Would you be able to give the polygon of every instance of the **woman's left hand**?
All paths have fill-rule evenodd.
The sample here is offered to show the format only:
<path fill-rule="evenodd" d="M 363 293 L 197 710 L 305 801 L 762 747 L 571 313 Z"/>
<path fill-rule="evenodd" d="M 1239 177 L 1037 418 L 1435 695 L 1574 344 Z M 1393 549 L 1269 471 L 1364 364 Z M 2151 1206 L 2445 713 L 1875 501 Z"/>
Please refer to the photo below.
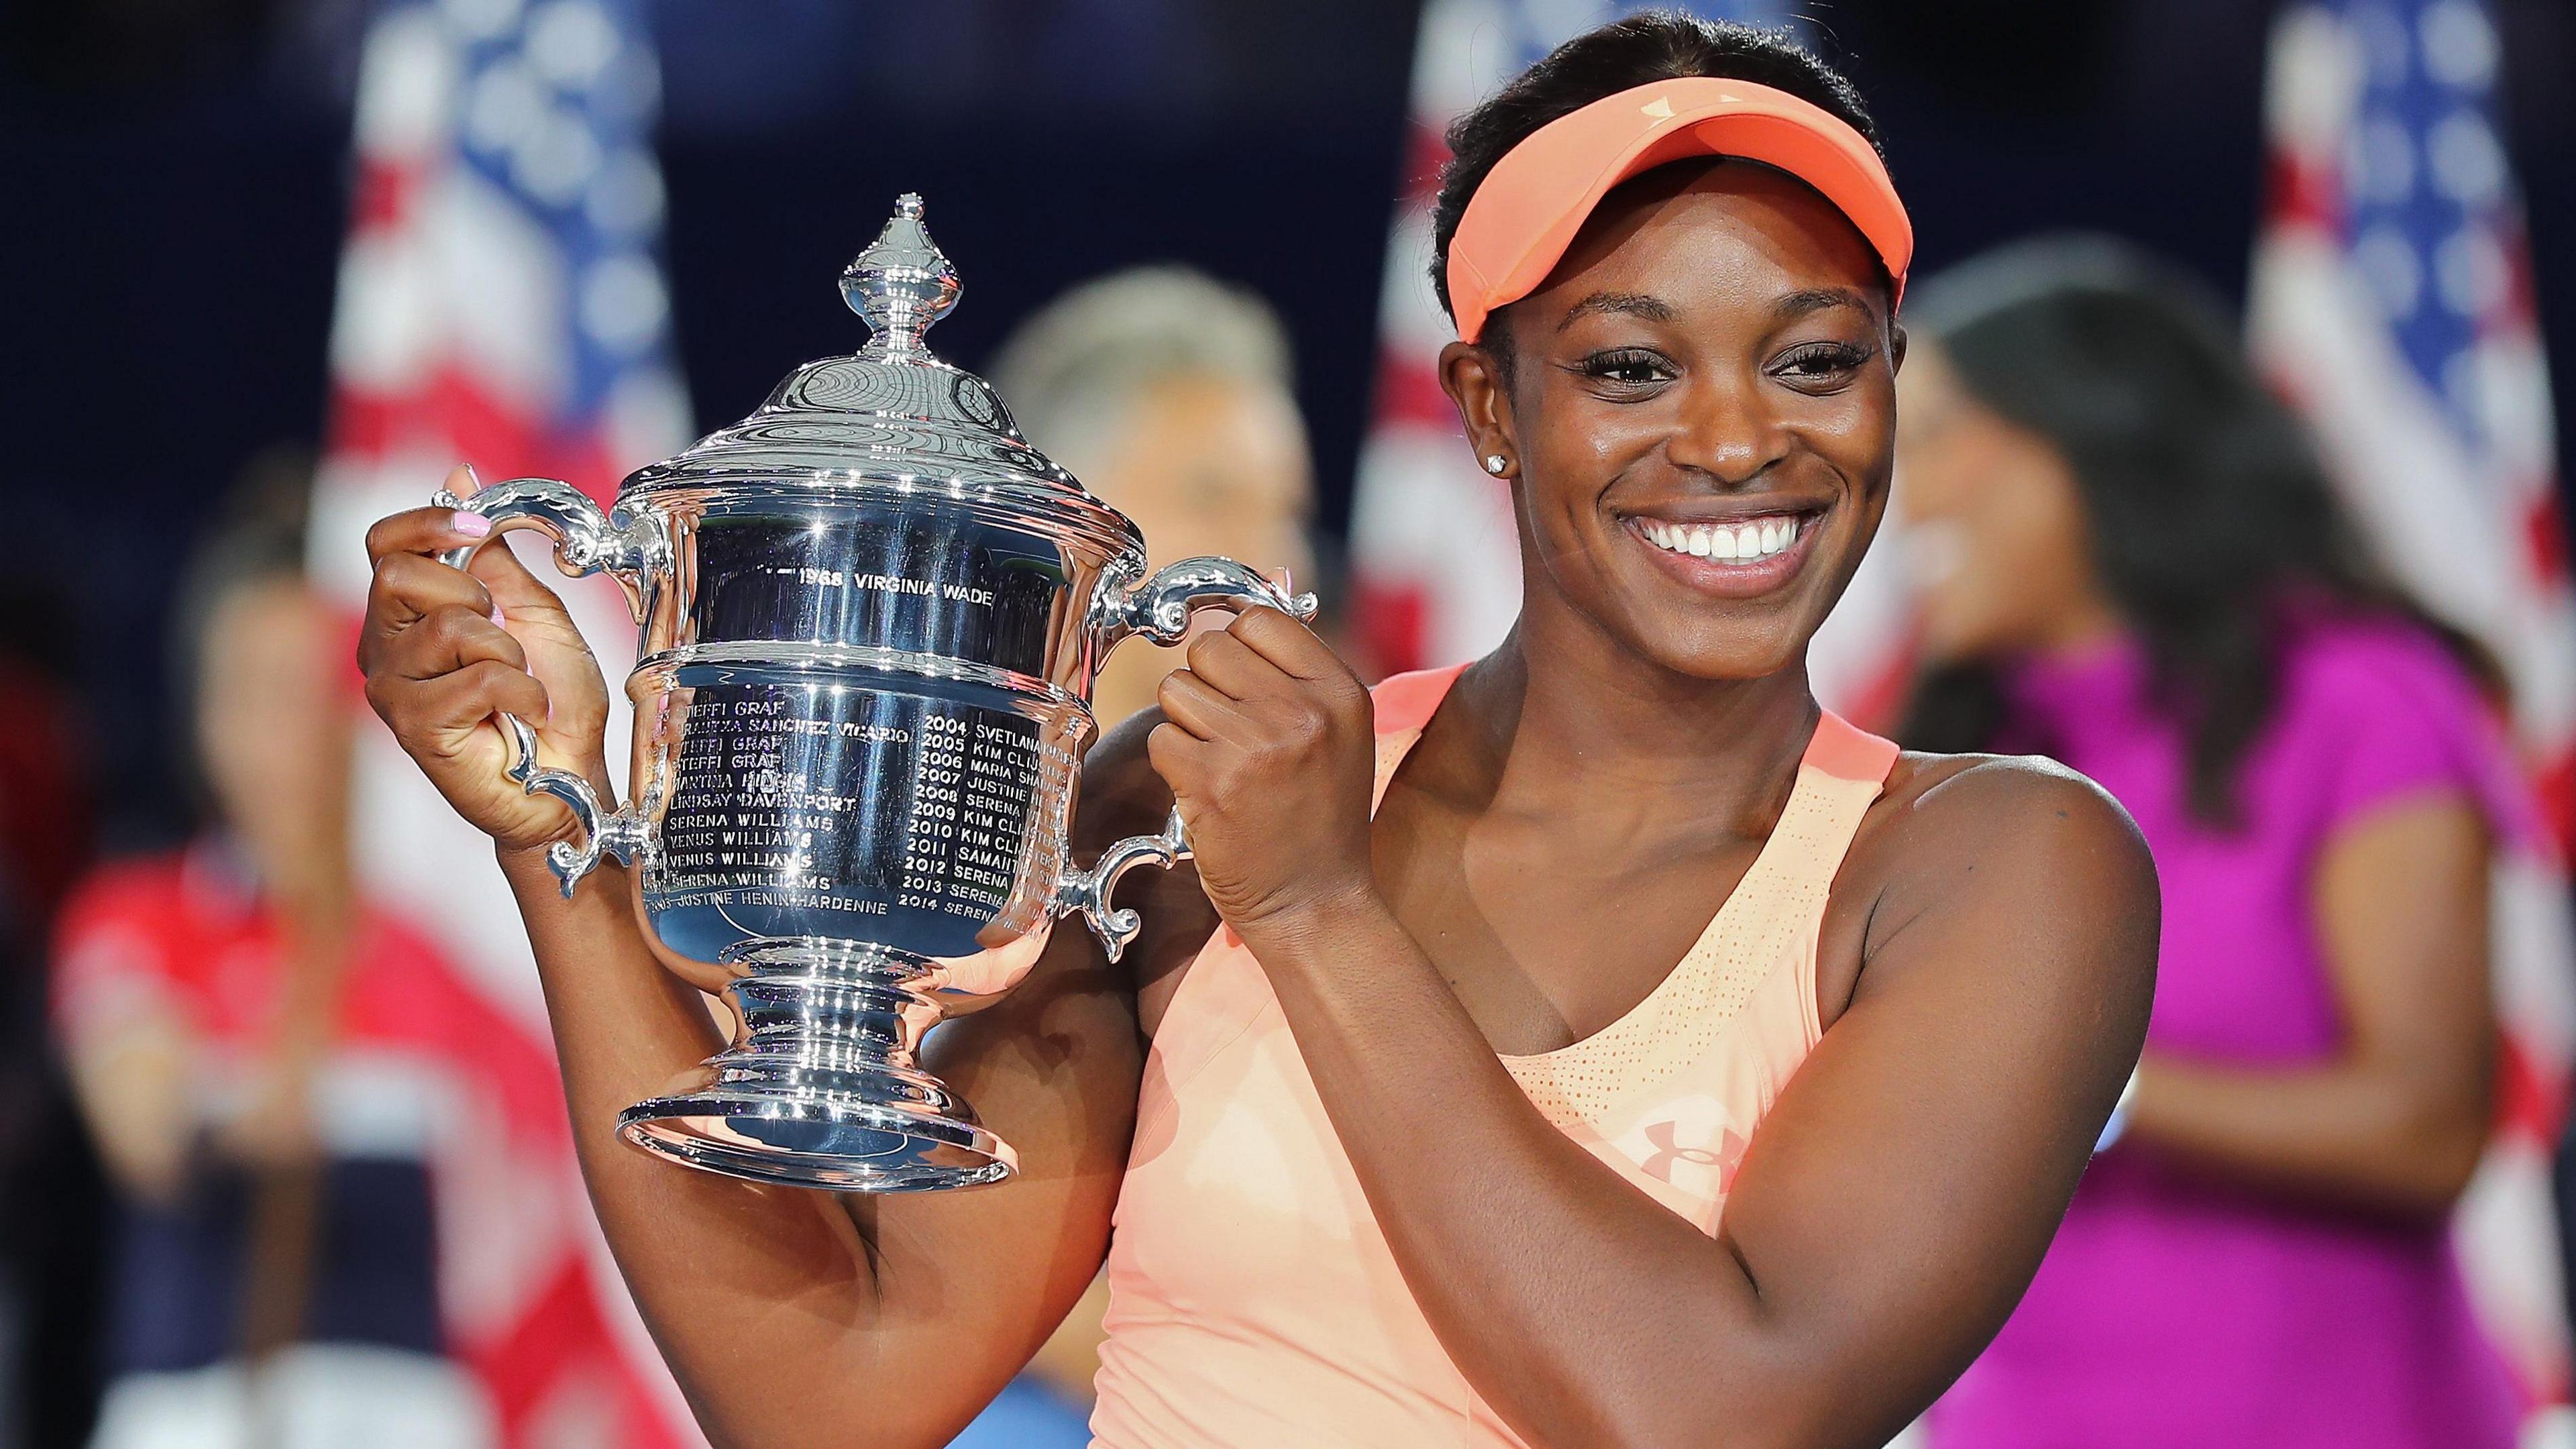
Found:
<path fill-rule="evenodd" d="M 1306 626 L 1271 608 L 1243 612 L 1227 629 L 1200 634 L 1188 645 L 1186 666 L 1165 677 L 1157 696 L 1168 721 L 1153 729 L 1147 743 L 1152 765 L 1172 789 L 1192 847 L 1202 889 L 1228 925 L 1243 934 L 1304 906 L 1374 889 L 1369 822 L 1374 766 L 1373 708 L 1367 689 L 1345 663 Z"/>

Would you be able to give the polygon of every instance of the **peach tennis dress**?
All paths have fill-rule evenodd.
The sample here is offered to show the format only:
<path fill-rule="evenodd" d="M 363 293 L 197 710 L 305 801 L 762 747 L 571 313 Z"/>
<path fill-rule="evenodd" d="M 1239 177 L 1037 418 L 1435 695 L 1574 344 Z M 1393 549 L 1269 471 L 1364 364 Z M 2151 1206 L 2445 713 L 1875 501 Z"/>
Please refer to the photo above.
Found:
<path fill-rule="evenodd" d="M 1402 1278 L 1257 961 L 1223 929 L 1196 958 L 1169 1006 L 1145 1064 L 1134 1143 L 1106 1264 L 1111 1292 L 1092 1429 L 1096 1449 L 1264 1449 L 1274 1445 L 1417 1449 L 1522 1445 L 1452 1365 Z M 1804 755 L 1790 801 L 1755 861 L 1678 967 L 1637 1006 L 1605 1030 L 1552 1053 L 1503 1061 L 1553 1124 L 1672 1210 L 1713 1235 L 1735 1167 L 1763 1116 L 1820 1036 L 1814 977 L 1820 925 L 1833 877 L 1898 751 L 1826 713 Z M 1459 671 L 1399 675 L 1376 689 L 1378 798 Z"/>

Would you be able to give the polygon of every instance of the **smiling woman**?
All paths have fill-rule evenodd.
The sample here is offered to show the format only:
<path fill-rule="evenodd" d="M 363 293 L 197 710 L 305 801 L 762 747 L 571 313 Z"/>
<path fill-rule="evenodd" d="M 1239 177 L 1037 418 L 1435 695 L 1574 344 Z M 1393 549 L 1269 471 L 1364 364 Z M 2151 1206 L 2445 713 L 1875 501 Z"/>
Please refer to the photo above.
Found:
<path fill-rule="evenodd" d="M 2142 1032 L 2156 914 L 2150 867 L 2126 818 L 2086 782 L 2040 763 L 1905 755 L 1816 709 L 1803 672 L 1807 643 L 1850 579 L 1886 507 L 1910 230 L 1848 86 L 1773 36 L 1651 15 L 1579 38 L 1460 122 L 1435 219 L 1435 276 L 1462 332 L 1440 361 L 1476 453 L 1512 483 L 1524 565 L 1523 616 L 1503 648 L 1463 670 L 1391 680 L 1367 709 L 1338 663 L 1275 617 L 1247 618 L 1170 682 L 1148 752 L 1191 824 L 1201 888 L 1232 931 L 1197 954 L 1174 995 L 1145 988 L 1154 1044 L 1110 1262 L 1114 1300 L 1095 1427 L 1108 1444 L 1308 1442 L 1871 1444 L 1895 1432 L 1977 1351 L 2029 1279 Z"/>
<path fill-rule="evenodd" d="M 431 561 L 483 525 L 474 515 L 422 510 L 381 523 L 367 646 L 372 698 L 452 801 L 498 836 L 545 974 L 595 1202 L 639 1301 L 713 1438 L 725 1444 L 943 1443 L 1012 1375 L 1105 1260 L 1112 1292 L 1093 1429 L 1099 1445 L 1876 1445 L 1922 1410 L 1991 1337 L 2029 1281 L 2141 1043 L 2158 921 L 2153 871 L 2130 821 L 2088 781 L 2042 761 L 1907 754 L 1819 710 L 1805 678 L 1808 642 L 1851 578 L 1887 507 L 1910 232 L 1850 86 L 1776 35 L 1651 13 L 1576 38 L 1460 122 L 1436 218 L 1437 280 L 1462 332 L 1439 361 L 1476 455 L 1511 486 L 1522 547 L 1524 612 L 1495 654 L 1369 690 L 1303 625 L 1264 609 L 1193 641 L 1158 699 L 1085 761 L 1078 852 L 1182 814 L 1196 861 L 1139 885 L 1146 929 L 1117 965 L 1064 932 L 1012 997 L 937 1034 L 930 1064 L 1021 1149 L 1021 1176 L 978 1194 L 830 1200 L 664 1169 L 608 1146 L 607 1119 L 713 1044 L 695 995 L 657 976 L 614 876 L 558 900 L 526 803 L 493 795 L 482 720 L 502 704 L 536 716 L 595 781 L 605 691 L 556 604 L 502 549 L 477 554 L 472 578 Z"/>

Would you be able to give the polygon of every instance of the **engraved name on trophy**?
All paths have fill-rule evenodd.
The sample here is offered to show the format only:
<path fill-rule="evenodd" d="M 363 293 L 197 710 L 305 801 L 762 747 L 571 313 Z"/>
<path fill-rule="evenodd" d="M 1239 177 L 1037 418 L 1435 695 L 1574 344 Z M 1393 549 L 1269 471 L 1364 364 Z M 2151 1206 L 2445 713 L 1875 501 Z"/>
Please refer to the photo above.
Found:
<path fill-rule="evenodd" d="M 607 514 L 565 483 L 525 478 L 484 487 L 469 503 L 500 526 L 545 529 L 566 573 L 611 572 L 625 587 L 642 629 L 641 660 L 626 684 L 636 712 L 628 805 L 612 814 L 578 776 L 536 764 L 532 729 L 504 715 L 515 781 L 567 803 L 582 831 L 549 853 L 566 893 L 607 854 L 634 867 L 638 911 L 655 950 L 693 980 L 723 978 L 745 1028 L 732 1046 L 619 1119 L 626 1140 L 684 1164 L 771 1182 L 858 1192 L 933 1189 L 998 1182 L 1014 1170 L 1014 1152 L 915 1057 L 943 1005 L 999 995 L 1029 971 L 1059 914 L 1080 911 L 1114 960 L 1138 929 L 1134 912 L 1108 906 L 1125 869 L 1187 857 L 1176 815 L 1163 834 L 1119 841 L 1087 872 L 1068 867 L 1066 831 L 1081 750 L 1094 728 L 1087 697 L 1101 659 L 1131 634 L 1176 643 L 1200 607 L 1265 605 L 1310 618 L 1315 607 L 1230 559 L 1184 559 L 1149 575 L 1138 529 L 1026 442 L 988 384 L 933 357 L 922 336 L 958 299 L 959 279 L 922 227 L 920 198 L 907 194 L 879 237 L 841 276 L 841 292 L 873 332 L 862 351 L 800 366 L 752 416 L 628 477 Z"/>

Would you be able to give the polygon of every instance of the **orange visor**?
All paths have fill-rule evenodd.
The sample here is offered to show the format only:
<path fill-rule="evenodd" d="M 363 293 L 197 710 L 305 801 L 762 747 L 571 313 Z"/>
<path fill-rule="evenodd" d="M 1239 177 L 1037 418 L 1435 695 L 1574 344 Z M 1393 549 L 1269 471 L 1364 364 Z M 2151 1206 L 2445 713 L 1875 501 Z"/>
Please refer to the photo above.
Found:
<path fill-rule="evenodd" d="M 1820 107 L 1774 88 L 1737 80 L 1693 77 L 1650 83 L 1593 102 L 1540 128 L 1501 157 L 1472 196 L 1449 247 L 1446 266 L 1451 304 L 1462 340 L 1478 341 L 1489 314 L 1539 288 L 1605 195 L 1618 184 L 1661 164 L 1702 156 L 1738 158 L 1768 164 L 1808 184 L 1843 212 L 1876 251 L 1900 300 L 1914 245 L 1911 222 L 1879 156 L 1859 131 Z"/>

